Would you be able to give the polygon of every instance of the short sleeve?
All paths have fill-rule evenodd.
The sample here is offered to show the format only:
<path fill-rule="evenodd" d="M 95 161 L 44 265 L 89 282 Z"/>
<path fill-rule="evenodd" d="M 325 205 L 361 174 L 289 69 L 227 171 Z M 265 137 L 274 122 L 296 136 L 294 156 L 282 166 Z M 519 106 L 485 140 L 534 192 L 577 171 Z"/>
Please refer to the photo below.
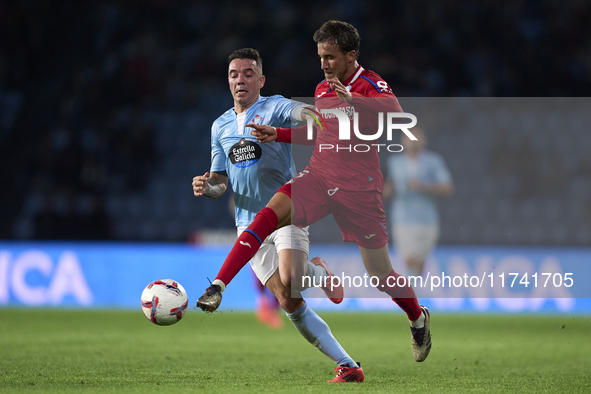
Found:
<path fill-rule="evenodd" d="M 219 172 L 226 171 L 225 164 L 225 155 L 222 147 L 219 140 L 218 135 L 217 128 L 215 124 L 213 124 L 211 132 L 211 163 L 210 172 Z"/>
<path fill-rule="evenodd" d="M 377 75 L 370 76 L 361 76 L 361 78 L 365 79 L 372 87 L 368 89 L 366 93 L 370 97 L 389 97 L 394 96 L 392 90 L 388 84 L 382 78 Z"/>
<path fill-rule="evenodd" d="M 287 125 L 292 124 L 301 124 L 302 122 L 300 119 L 295 117 L 301 110 L 306 104 L 297 101 L 291 100 L 279 95 L 273 97 L 274 101 L 275 115 L 281 124 Z"/>

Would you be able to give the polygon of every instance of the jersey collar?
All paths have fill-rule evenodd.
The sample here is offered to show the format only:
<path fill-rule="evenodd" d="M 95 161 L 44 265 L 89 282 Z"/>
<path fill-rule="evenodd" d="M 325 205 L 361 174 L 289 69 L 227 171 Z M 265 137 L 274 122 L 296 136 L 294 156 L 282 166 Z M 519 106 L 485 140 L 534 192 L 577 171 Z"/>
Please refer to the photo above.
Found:
<path fill-rule="evenodd" d="M 360 75 L 364 70 L 364 68 L 360 65 L 359 65 L 355 72 L 346 80 L 342 82 L 344 84 L 342 85 L 348 86 L 352 85 L 359 77 Z"/>
<path fill-rule="evenodd" d="M 360 75 L 364 70 L 364 68 L 360 65 L 359 65 L 355 72 L 348 78 L 344 81 L 342 81 L 342 84 L 348 87 L 349 87 L 358 79 Z M 331 92 L 331 88 L 329 87 L 327 92 Z M 327 79 L 323 80 L 326 81 L 326 80 Z"/>
<path fill-rule="evenodd" d="M 245 114 L 259 103 L 259 101 L 264 97 L 259 94 L 259 95 L 256 101 L 250 106 L 246 109 Z M 239 115 L 236 113 L 235 107 L 232 107 L 232 112 L 235 116 Z"/>

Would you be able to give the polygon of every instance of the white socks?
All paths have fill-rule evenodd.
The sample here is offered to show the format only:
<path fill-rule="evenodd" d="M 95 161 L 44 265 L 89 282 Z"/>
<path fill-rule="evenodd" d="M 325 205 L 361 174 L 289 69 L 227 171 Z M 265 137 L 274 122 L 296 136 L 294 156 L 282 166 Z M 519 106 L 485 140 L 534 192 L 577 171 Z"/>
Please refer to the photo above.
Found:
<path fill-rule="evenodd" d="M 305 278 L 302 282 L 304 289 L 306 289 L 314 286 L 318 287 L 324 282 L 324 278 L 328 276 L 328 274 L 324 268 L 319 265 L 315 265 L 311 262 L 307 262 L 307 271 L 306 275 L 309 279 Z"/>
<path fill-rule="evenodd" d="M 419 318 L 415 321 L 409 321 L 411 326 L 412 327 L 418 329 L 423 328 L 425 323 L 425 316 L 424 312 L 421 311 L 421 314 Z"/>
<path fill-rule="evenodd" d="M 218 285 L 221 287 L 221 291 L 223 294 L 223 290 L 224 292 L 226 286 L 225 285 L 221 280 L 217 279 L 216 279 L 210 284 L 214 285 Z"/>

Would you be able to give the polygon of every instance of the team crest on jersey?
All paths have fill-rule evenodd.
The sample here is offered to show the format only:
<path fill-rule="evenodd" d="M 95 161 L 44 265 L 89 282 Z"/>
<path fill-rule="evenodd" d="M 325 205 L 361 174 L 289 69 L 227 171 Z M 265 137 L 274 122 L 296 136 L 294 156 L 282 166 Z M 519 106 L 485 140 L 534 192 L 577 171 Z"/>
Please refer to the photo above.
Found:
<path fill-rule="evenodd" d="M 255 142 L 247 140 L 243 138 L 240 141 L 232 146 L 229 151 L 228 156 L 232 164 L 240 168 L 245 168 L 254 165 L 261 158 L 262 154 L 262 150 L 259 144 Z"/>
<path fill-rule="evenodd" d="M 261 116 L 257 114 L 252 120 L 252 123 L 257 125 L 261 125 L 262 123 L 262 118 Z"/>

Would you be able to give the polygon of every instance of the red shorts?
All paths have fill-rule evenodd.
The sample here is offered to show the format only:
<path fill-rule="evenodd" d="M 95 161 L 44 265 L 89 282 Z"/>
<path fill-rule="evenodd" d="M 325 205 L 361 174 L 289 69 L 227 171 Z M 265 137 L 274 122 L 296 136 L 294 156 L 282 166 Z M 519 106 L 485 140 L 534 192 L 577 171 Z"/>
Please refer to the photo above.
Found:
<path fill-rule="evenodd" d="M 379 249 L 388 243 L 388 236 L 386 228 L 386 220 L 381 192 L 375 191 L 355 191 L 343 190 L 330 185 L 325 179 L 315 175 L 313 171 L 306 169 L 296 176 L 287 184 L 282 187 L 277 191 L 289 195 L 293 203 L 292 218 L 292 224 L 302 227 L 310 225 L 328 215 L 332 214 L 342 233 L 343 241 L 356 243 L 361 247 L 371 249 Z"/>

